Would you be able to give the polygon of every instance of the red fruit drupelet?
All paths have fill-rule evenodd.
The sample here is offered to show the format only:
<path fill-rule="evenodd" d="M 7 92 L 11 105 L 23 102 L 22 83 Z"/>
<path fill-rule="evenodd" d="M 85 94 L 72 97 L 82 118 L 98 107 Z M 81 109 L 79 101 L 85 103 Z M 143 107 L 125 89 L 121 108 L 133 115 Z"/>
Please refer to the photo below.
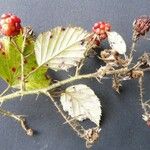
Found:
<path fill-rule="evenodd" d="M 20 25 L 21 21 L 20 18 L 13 14 L 9 13 L 4 13 L 6 14 L 1 15 L 0 20 L 0 31 L 2 35 L 9 36 L 14 36 L 19 34 L 21 29 L 22 29 L 21 24 Z"/>
<path fill-rule="evenodd" d="M 96 38 L 93 39 L 95 39 L 95 43 L 98 47 L 99 46 L 101 41 L 106 39 L 107 37 L 107 32 L 111 30 L 111 25 L 109 23 L 105 22 L 97 22 L 97 24 L 96 22 L 92 28 L 92 32 L 93 31 L 95 35 L 94 36 L 96 35 Z"/>

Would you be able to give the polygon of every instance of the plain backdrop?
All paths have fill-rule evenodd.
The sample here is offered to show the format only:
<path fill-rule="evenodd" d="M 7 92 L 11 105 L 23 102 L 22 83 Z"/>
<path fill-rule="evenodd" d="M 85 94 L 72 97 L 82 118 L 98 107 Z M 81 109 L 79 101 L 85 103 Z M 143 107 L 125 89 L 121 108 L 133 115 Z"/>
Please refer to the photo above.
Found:
<path fill-rule="evenodd" d="M 114 30 L 120 33 L 124 37 L 129 49 L 131 45 L 132 23 L 135 18 L 141 15 L 150 15 L 150 0 L 0 0 L 0 14 L 7 12 L 11 12 L 21 17 L 23 25 L 31 25 L 37 33 L 48 30 L 50 28 L 61 25 L 65 26 L 70 25 L 74 25 L 83 27 L 87 30 L 90 31 L 94 22 L 101 20 L 107 21 L 111 23 Z M 39 96 L 38 100 L 35 100 L 36 95 L 24 97 L 22 101 L 16 99 L 3 105 L 4 108 L 17 113 L 27 115 L 27 119 L 31 126 L 38 131 L 38 134 L 33 137 L 26 136 L 18 124 L 9 118 L 5 117 L 0 117 L 0 150 L 85 150 L 85 144 L 70 128 L 67 124 L 63 124 L 64 121 L 48 98 L 43 95 Z M 94 150 L 150 150 L 150 130 L 142 119 L 141 115 L 143 114 L 139 101 L 139 90 L 136 80 L 123 83 L 122 91 L 120 95 L 114 92 L 111 88 L 111 81 L 109 80 L 103 82 L 103 84 L 99 84 L 95 79 L 81 81 L 92 88 L 101 100 L 103 113 L 103 118 L 101 124 L 102 131 L 101 132 L 99 141 L 91 148 Z M 83 68 L 81 73 L 93 72 L 100 67 L 101 63 L 97 58 L 91 58 Z M 141 39 L 137 47 L 137 52 L 135 56 L 135 59 L 139 57 L 144 51 L 150 52 L 150 42 L 142 40 Z M 149 73 L 147 73 L 144 78 L 145 84 L 145 99 L 150 98 L 149 89 L 150 91 L 150 81 Z M 49 74 L 56 79 L 60 80 L 64 78 L 64 72 L 59 72 L 49 71 Z M 1 91 L 7 86 L 2 80 L 0 83 Z M 104 47 L 108 45 L 104 45 Z"/>

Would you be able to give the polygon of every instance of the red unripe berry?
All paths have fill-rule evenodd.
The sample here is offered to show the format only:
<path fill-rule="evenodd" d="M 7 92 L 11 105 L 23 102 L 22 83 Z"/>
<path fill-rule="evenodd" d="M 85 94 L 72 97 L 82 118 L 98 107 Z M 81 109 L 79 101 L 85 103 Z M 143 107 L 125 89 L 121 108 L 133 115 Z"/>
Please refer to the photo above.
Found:
<path fill-rule="evenodd" d="M 19 34 L 21 29 L 22 28 L 20 23 L 21 23 L 20 17 L 19 19 L 17 16 L 16 16 L 10 13 L 6 13 L 6 14 L 1 15 L 0 20 L 0 30 L 1 34 L 5 35 L 6 36 L 14 36 Z"/>
<path fill-rule="evenodd" d="M 97 24 L 96 22 L 92 28 L 92 31 L 96 34 L 97 38 L 95 38 L 95 40 L 96 42 L 94 43 L 100 43 L 101 40 L 103 40 L 107 38 L 107 32 L 111 30 L 111 25 L 109 23 L 103 22 L 97 22 Z M 97 42 L 98 40 L 99 42 Z"/>

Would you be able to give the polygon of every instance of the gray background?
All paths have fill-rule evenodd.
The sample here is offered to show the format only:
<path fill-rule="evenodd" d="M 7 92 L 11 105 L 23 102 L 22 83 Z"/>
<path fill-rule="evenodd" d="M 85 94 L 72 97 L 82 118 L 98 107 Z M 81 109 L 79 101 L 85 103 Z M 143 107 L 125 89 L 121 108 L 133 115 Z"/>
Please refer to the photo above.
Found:
<path fill-rule="evenodd" d="M 81 26 L 90 31 L 92 24 L 98 20 L 105 20 L 111 22 L 113 29 L 119 32 L 124 38 L 128 45 L 128 49 L 130 46 L 132 20 L 136 17 L 145 14 L 150 15 L 150 0 L 72 0 L 0 0 L 0 14 L 7 12 L 11 12 L 21 17 L 24 25 L 32 25 L 34 29 L 37 33 L 48 30 L 50 28 L 60 25 L 68 25 L 68 24 Z M 46 96 L 40 95 L 37 101 L 34 100 L 35 96 L 25 96 L 22 101 L 12 101 L 3 106 L 6 108 L 20 114 L 25 114 L 31 126 L 38 131 L 38 134 L 33 138 L 26 136 L 18 124 L 14 121 L 5 117 L 0 117 L 0 150 L 84 150 L 85 148 L 84 142 L 74 134 L 68 125 L 63 125 L 64 120 L 61 117 L 53 105 Z M 90 86 L 95 92 L 101 100 L 103 108 L 103 117 L 101 125 L 102 129 L 100 139 L 92 149 L 97 150 L 150 150 L 150 128 L 147 127 L 145 123 L 141 118 L 142 111 L 138 101 L 139 97 L 138 93 L 137 80 L 123 83 L 123 87 L 121 95 L 116 94 L 111 88 L 111 81 L 104 81 L 102 85 L 93 80 L 86 80 L 82 82 Z M 83 72 L 92 72 L 102 64 L 97 58 L 91 58 L 87 64 L 83 69 Z M 135 58 L 136 58 L 145 51 L 150 51 L 150 45 L 148 41 L 141 40 L 138 47 L 138 51 Z M 145 77 L 145 99 L 150 98 L 149 89 L 149 73 Z M 48 71 L 54 78 L 59 80 L 63 78 L 62 73 L 57 74 L 53 71 Z M 1 80 L 1 92 L 6 86 Z"/>

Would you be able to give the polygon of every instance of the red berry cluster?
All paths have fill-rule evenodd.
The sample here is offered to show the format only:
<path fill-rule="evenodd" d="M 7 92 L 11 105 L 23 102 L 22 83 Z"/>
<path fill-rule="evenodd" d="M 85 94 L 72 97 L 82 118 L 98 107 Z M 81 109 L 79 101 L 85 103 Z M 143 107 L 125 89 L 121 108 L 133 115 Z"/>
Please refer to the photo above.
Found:
<path fill-rule="evenodd" d="M 107 38 L 107 31 L 110 31 L 111 29 L 111 25 L 109 23 L 103 22 L 97 22 L 97 24 L 96 22 L 92 28 L 92 31 L 95 33 L 93 39 L 92 37 L 92 41 L 94 38 L 94 43 L 98 46 L 99 46 L 101 41 Z"/>
<path fill-rule="evenodd" d="M 105 32 L 110 31 L 111 27 L 112 26 L 108 23 L 104 22 L 98 22 L 96 23 L 95 23 L 92 29 L 94 33 L 95 33 L 99 36 L 100 40 L 103 40 L 107 38 L 107 33 Z"/>
<path fill-rule="evenodd" d="M 21 22 L 20 18 L 19 18 L 16 16 L 10 13 L 5 13 L 7 14 L 3 14 L 0 19 L 0 30 L 1 34 L 5 35 L 6 36 L 14 36 L 19 34 L 20 32 L 21 27 L 22 29 L 20 22 L 21 24 Z"/>

